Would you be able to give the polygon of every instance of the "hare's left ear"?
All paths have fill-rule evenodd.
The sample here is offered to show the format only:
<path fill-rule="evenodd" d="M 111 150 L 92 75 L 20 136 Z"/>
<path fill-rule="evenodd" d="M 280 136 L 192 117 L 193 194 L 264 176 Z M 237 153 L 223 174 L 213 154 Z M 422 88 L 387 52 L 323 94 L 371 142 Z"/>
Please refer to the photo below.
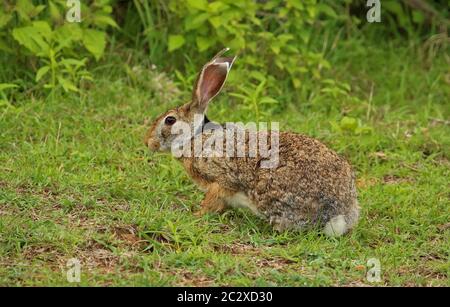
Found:
<path fill-rule="evenodd" d="M 205 112 L 209 102 L 219 93 L 223 86 L 230 70 L 236 57 L 222 57 L 223 54 L 230 49 L 228 47 L 217 54 L 211 61 L 204 65 L 198 76 L 193 92 L 192 105 L 196 110 L 196 112 Z"/>

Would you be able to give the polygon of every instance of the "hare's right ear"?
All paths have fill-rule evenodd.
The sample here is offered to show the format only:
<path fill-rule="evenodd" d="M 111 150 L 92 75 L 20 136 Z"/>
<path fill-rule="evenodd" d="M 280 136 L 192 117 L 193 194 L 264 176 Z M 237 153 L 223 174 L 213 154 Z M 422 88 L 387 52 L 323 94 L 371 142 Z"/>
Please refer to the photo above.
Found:
<path fill-rule="evenodd" d="M 196 113 L 204 113 L 206 110 L 209 102 L 219 93 L 223 86 L 230 70 L 236 57 L 222 57 L 222 54 L 229 50 L 227 47 L 217 54 L 211 61 L 204 65 L 200 72 L 194 87 L 192 101 L 189 108 L 193 108 Z"/>

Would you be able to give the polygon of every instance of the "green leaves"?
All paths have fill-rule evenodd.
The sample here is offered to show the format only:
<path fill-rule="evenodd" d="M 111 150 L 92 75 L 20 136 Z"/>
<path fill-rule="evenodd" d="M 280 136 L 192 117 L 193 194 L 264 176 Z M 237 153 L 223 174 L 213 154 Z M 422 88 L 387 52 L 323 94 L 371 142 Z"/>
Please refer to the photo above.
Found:
<path fill-rule="evenodd" d="M 61 76 L 58 76 L 59 85 L 60 84 L 61 84 L 63 88 L 66 92 L 69 91 L 71 91 L 78 92 L 78 88 L 70 81 Z"/>
<path fill-rule="evenodd" d="M 196 52 L 214 51 L 223 46 L 230 47 L 232 53 L 241 52 L 246 55 L 240 59 L 239 65 L 245 69 L 252 70 L 260 70 L 266 75 L 276 78 L 290 80 L 290 86 L 298 90 L 305 84 L 305 80 L 319 80 L 330 66 L 320 51 L 311 50 L 310 43 L 313 31 L 312 24 L 317 21 L 319 15 L 332 21 L 340 18 L 332 5 L 325 3 L 319 4 L 315 1 L 290 0 L 242 1 L 218 0 L 214 1 L 200 0 L 189 0 L 185 1 L 169 0 L 168 4 L 170 21 L 167 25 L 168 39 L 164 39 L 163 44 L 167 44 L 168 51 L 181 57 L 181 47 L 188 46 L 187 53 L 192 56 L 192 45 Z M 276 83 L 269 82 L 265 85 L 276 91 Z M 147 27 L 146 31 L 155 31 Z"/>
<path fill-rule="evenodd" d="M 12 31 L 12 36 L 17 42 L 25 47 L 35 55 L 42 57 L 49 51 L 50 47 L 46 39 L 51 39 L 52 32 L 49 26 L 46 22 L 40 21 L 35 21 L 31 26 L 16 28 Z"/>
<path fill-rule="evenodd" d="M 0 92 L 4 91 L 6 89 L 17 88 L 18 86 L 18 85 L 10 83 L 0 83 Z"/>
<path fill-rule="evenodd" d="M 31 0 L 18 0 L 16 5 L 14 9 L 17 13 L 20 18 L 21 19 L 25 21 L 29 21 L 34 17 L 38 15 L 44 10 L 46 6 L 44 5 L 39 5 L 35 6 L 32 2 Z"/>
<path fill-rule="evenodd" d="M 344 133 L 352 135 L 357 135 L 368 134 L 372 133 L 373 129 L 372 127 L 362 124 L 361 120 L 356 118 L 345 116 L 339 121 L 341 122 L 331 122 L 331 125 L 334 131 L 341 133 Z"/>
<path fill-rule="evenodd" d="M 213 39 L 211 39 L 204 37 L 200 37 L 200 36 L 196 38 L 196 43 L 198 48 L 200 52 L 202 52 L 208 49 L 214 44 L 217 42 Z"/>
<path fill-rule="evenodd" d="M 9 14 L 6 13 L 1 10 L 0 11 L 0 29 L 2 28 L 9 23 L 10 20 L 12 19 L 13 15 Z"/>
<path fill-rule="evenodd" d="M 169 52 L 171 52 L 177 49 L 178 49 L 184 45 L 185 41 L 184 37 L 181 35 L 170 35 L 169 38 L 168 44 L 168 48 Z"/>
<path fill-rule="evenodd" d="M 39 82 L 45 74 L 47 74 L 50 69 L 50 66 L 44 66 L 42 67 L 37 71 L 35 79 L 36 82 Z"/>
<path fill-rule="evenodd" d="M 62 58 L 62 52 L 64 48 L 70 47 L 73 41 L 81 39 L 85 47 L 97 60 L 103 55 L 106 44 L 106 38 L 104 32 L 91 29 L 86 29 L 83 31 L 70 31 L 70 26 L 60 27 L 57 31 L 53 31 L 47 22 L 43 21 L 34 21 L 31 26 L 16 28 L 12 31 L 13 38 L 29 50 L 33 54 L 38 57 L 43 59 L 46 64 L 38 69 L 34 81 L 39 82 L 47 76 L 51 75 L 47 80 L 45 87 L 53 90 L 58 84 L 66 91 L 78 91 L 76 84 L 82 76 L 88 75 L 84 69 L 85 65 L 85 60 L 69 59 Z"/>
<path fill-rule="evenodd" d="M 358 123 L 356 119 L 351 117 L 344 117 L 341 119 L 340 126 L 341 128 L 345 130 L 353 131 L 358 127 Z"/>
<path fill-rule="evenodd" d="M 192 8 L 200 10 L 206 10 L 208 6 L 208 4 L 207 0 L 187 0 L 187 3 L 190 8 Z"/>
<path fill-rule="evenodd" d="M 53 90 L 60 88 L 66 91 L 79 91 L 78 85 L 82 79 L 92 79 L 86 67 L 89 58 L 99 60 L 104 54 L 107 41 L 105 29 L 109 27 L 119 28 L 117 24 L 111 17 L 112 11 L 110 0 L 93 1 L 91 4 L 82 6 L 86 13 L 82 23 L 63 22 L 67 7 L 64 0 L 50 0 L 41 5 L 34 5 L 32 0 L 19 0 L 8 6 L 0 6 L 0 27 L 2 31 L 0 35 L 0 49 L 9 52 L 14 52 L 21 49 L 28 51 L 18 53 L 27 57 L 38 57 L 36 74 L 33 80 L 46 88 Z M 18 18 L 10 18 L 16 14 Z M 18 43 L 11 45 L 11 41 Z M 14 23 L 10 21 L 14 19 Z"/>
<path fill-rule="evenodd" d="M 106 36 L 105 32 L 100 31 L 91 29 L 84 29 L 83 32 L 83 36 L 82 40 L 85 47 L 95 58 L 98 61 L 101 57 L 103 55 L 106 44 Z"/>
<path fill-rule="evenodd" d="M 97 15 L 93 17 L 96 24 L 107 26 L 110 26 L 117 29 L 119 27 L 115 21 L 110 17 L 106 15 Z"/>
<path fill-rule="evenodd" d="M 5 90 L 15 88 L 19 87 L 18 86 L 18 85 L 10 83 L 0 83 L 0 107 L 6 106 L 7 107 L 12 107 L 12 106 L 8 100 L 6 93 L 5 95 Z"/>

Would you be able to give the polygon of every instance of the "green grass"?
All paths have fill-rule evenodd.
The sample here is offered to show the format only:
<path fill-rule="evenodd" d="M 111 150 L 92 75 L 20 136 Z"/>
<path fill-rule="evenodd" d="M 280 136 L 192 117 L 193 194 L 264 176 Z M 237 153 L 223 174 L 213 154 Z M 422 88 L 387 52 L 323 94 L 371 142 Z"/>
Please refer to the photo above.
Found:
<path fill-rule="evenodd" d="M 319 232 L 297 233 L 277 233 L 247 211 L 239 210 L 197 218 L 191 213 L 198 209 L 202 194 L 193 184 L 178 163 L 169 156 L 148 153 L 142 141 L 150 120 L 169 107 L 176 105 L 186 93 L 178 93 L 172 81 L 143 65 L 132 78 L 110 64 L 97 68 L 95 83 L 86 95 L 60 95 L 54 101 L 25 96 L 15 109 L 0 109 L 0 285 L 68 285 L 65 272 L 68 258 L 78 258 L 82 264 L 81 285 L 231 285 L 236 286 L 365 285 L 449 285 L 449 212 L 450 104 L 448 59 L 441 53 L 431 64 L 419 59 L 418 48 L 399 44 L 384 46 L 354 40 L 344 42 L 328 56 L 333 66 L 328 77 L 352 85 L 349 95 L 334 98 L 322 92 L 320 84 L 310 86 L 311 98 L 305 101 L 291 101 L 284 110 L 278 109 L 264 119 L 280 121 L 281 127 L 315 136 L 349 159 L 357 172 L 362 216 L 359 224 L 350 234 L 338 239 L 324 237 Z M 253 114 L 223 93 L 210 109 L 210 118 L 221 121 L 241 119 L 251 120 Z M 376 257 L 381 263 L 381 283 L 371 283 L 366 280 L 367 260 Z M 361 134 L 336 128 L 344 116 L 356 118 L 369 132 Z"/>

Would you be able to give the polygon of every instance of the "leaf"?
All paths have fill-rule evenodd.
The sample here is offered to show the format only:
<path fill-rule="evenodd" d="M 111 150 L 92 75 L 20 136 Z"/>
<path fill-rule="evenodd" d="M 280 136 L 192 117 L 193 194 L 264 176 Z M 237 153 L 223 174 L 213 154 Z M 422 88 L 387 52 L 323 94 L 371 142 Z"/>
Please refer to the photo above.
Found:
<path fill-rule="evenodd" d="M 231 49 L 236 50 L 242 49 L 245 48 L 245 39 L 241 36 L 235 36 L 235 38 L 228 43 L 228 45 Z"/>
<path fill-rule="evenodd" d="M 248 97 L 242 94 L 236 93 L 229 93 L 230 96 L 242 99 L 243 100 L 249 99 L 248 98 Z"/>
<path fill-rule="evenodd" d="M 320 12 L 328 16 L 329 17 L 333 18 L 337 18 L 337 15 L 333 8 L 331 6 L 324 4 L 319 4 L 317 5 L 319 12 Z"/>
<path fill-rule="evenodd" d="M 60 12 L 57 6 L 53 1 L 49 1 L 49 7 L 50 15 L 52 19 L 52 20 L 57 22 L 63 19 Z"/>
<path fill-rule="evenodd" d="M 18 86 L 18 85 L 10 83 L 0 83 L 0 91 L 2 91 L 6 89 L 15 88 L 19 87 Z"/>
<path fill-rule="evenodd" d="M 184 45 L 185 41 L 184 37 L 181 35 L 170 35 L 169 37 L 168 44 L 168 48 L 169 52 L 171 52 L 177 49 L 178 49 Z"/>
<path fill-rule="evenodd" d="M 32 24 L 35 29 L 45 38 L 49 39 L 51 37 L 52 33 L 52 32 L 51 28 L 47 22 L 43 21 L 34 21 Z"/>
<path fill-rule="evenodd" d="M 213 2 L 209 3 L 209 12 L 214 13 L 219 13 L 224 11 L 229 8 L 229 6 L 223 2 L 217 1 L 215 2 Z"/>
<path fill-rule="evenodd" d="M 14 52 L 14 50 L 9 47 L 10 43 L 9 43 L 4 40 L 0 38 L 0 50 L 10 53 Z"/>
<path fill-rule="evenodd" d="M 412 18 L 415 23 L 420 25 L 424 23 L 425 17 L 423 13 L 419 11 L 415 10 L 413 11 L 412 12 Z"/>
<path fill-rule="evenodd" d="M 100 31 L 91 29 L 84 29 L 83 32 L 83 36 L 82 40 L 85 47 L 95 58 L 98 61 L 102 56 L 104 52 L 106 45 L 106 37 L 105 32 Z"/>
<path fill-rule="evenodd" d="M 106 1 L 103 3 L 101 3 L 102 9 L 103 12 L 108 14 L 112 13 L 113 9 L 111 5 L 107 5 L 105 4 L 110 2 L 108 1 L 110 0 Z"/>
<path fill-rule="evenodd" d="M 261 104 L 278 104 L 278 101 L 271 97 L 267 96 L 262 98 L 261 99 L 259 102 Z"/>
<path fill-rule="evenodd" d="M 96 15 L 94 18 L 94 23 L 100 25 L 108 25 L 113 27 L 114 28 L 118 29 L 119 27 L 115 21 L 110 17 L 105 15 Z"/>
<path fill-rule="evenodd" d="M 87 58 L 81 59 L 83 60 L 78 60 L 73 58 L 70 58 L 66 59 L 62 59 L 59 63 L 65 66 L 72 66 L 81 67 L 85 65 L 86 59 Z"/>
<path fill-rule="evenodd" d="M 194 8 L 200 10 L 206 10 L 208 6 L 208 4 L 207 0 L 187 0 L 187 1 L 189 7 Z"/>
<path fill-rule="evenodd" d="M 279 40 L 283 45 L 289 41 L 294 39 L 294 36 L 291 34 L 282 34 L 278 36 L 277 35 L 277 40 Z"/>
<path fill-rule="evenodd" d="M 46 5 L 39 5 L 35 7 L 32 14 L 33 17 L 39 15 L 46 7 Z"/>
<path fill-rule="evenodd" d="M 355 131 L 358 126 L 358 123 L 356 119 L 351 117 L 346 117 L 346 116 L 341 119 L 340 126 L 341 128 L 346 130 Z"/>
<path fill-rule="evenodd" d="M 4 27 L 12 18 L 14 16 L 11 14 L 5 14 L 5 13 L 0 11 L 0 28 Z"/>
<path fill-rule="evenodd" d="M 223 19 L 221 17 L 217 16 L 209 18 L 209 22 L 211 23 L 214 28 L 216 28 L 220 27 L 223 23 Z"/>
<path fill-rule="evenodd" d="M 285 67 L 284 63 L 279 59 L 277 58 L 276 57 L 275 62 L 276 66 L 280 69 L 283 70 Z"/>
<path fill-rule="evenodd" d="M 42 56 L 42 55 L 47 53 L 49 49 L 49 45 L 45 42 L 42 36 L 40 31 L 36 28 L 31 26 L 26 27 L 18 28 L 13 29 L 12 34 L 14 39 L 29 50 L 36 55 Z"/>
<path fill-rule="evenodd" d="M 34 6 L 31 1 L 25 0 L 18 0 L 16 6 L 15 5 L 15 10 L 22 19 L 29 21 L 31 16 L 34 9 Z"/>
<path fill-rule="evenodd" d="M 59 43 L 64 40 L 65 41 L 77 41 L 82 39 L 83 37 L 83 32 L 81 28 L 80 27 L 79 23 L 66 23 L 60 27 L 57 28 L 54 32 L 55 36 L 54 39 Z"/>
<path fill-rule="evenodd" d="M 79 91 L 77 87 L 70 81 L 60 76 L 57 77 L 59 84 L 61 84 L 63 88 L 66 92 L 71 91 L 77 92 Z"/>
<path fill-rule="evenodd" d="M 267 80 L 266 76 L 261 72 L 256 70 L 255 71 L 251 71 L 249 76 L 256 79 L 257 80 L 261 82 Z"/>
<path fill-rule="evenodd" d="M 201 37 L 199 35 L 196 39 L 197 46 L 199 50 L 201 52 L 206 50 L 210 48 L 215 42 L 215 41 L 216 40 L 205 37 Z"/>
<path fill-rule="evenodd" d="M 278 44 L 274 43 L 273 42 L 270 46 L 271 50 L 277 55 L 280 53 L 280 46 Z"/>
<path fill-rule="evenodd" d="M 37 83 L 49 70 L 51 68 L 48 66 L 44 66 L 42 67 L 37 71 L 35 80 L 36 80 Z"/>
<path fill-rule="evenodd" d="M 12 106 L 7 100 L 1 99 L 0 100 L 0 107 L 7 106 L 7 107 Z"/>

